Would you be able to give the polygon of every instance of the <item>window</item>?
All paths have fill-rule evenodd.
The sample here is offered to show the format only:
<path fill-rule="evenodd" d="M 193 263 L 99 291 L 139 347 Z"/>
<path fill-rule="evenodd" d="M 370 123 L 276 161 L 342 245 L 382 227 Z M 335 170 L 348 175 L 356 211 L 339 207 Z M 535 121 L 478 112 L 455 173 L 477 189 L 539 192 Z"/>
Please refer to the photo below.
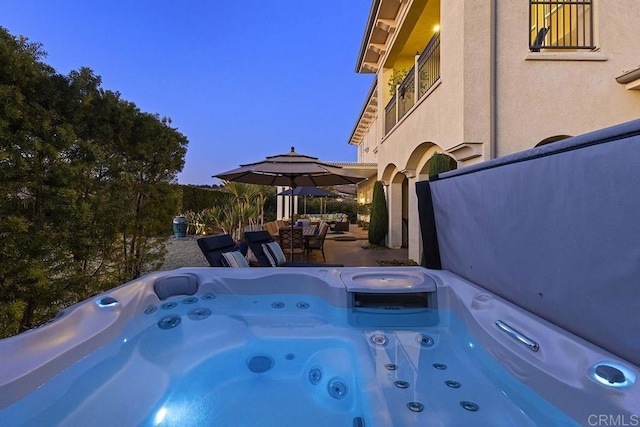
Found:
<path fill-rule="evenodd" d="M 577 1 L 573 0 L 530 0 L 530 24 L 529 47 L 532 52 L 539 52 L 542 48 L 546 51 L 563 50 L 594 49 L 593 36 L 593 15 L 592 0 Z"/>

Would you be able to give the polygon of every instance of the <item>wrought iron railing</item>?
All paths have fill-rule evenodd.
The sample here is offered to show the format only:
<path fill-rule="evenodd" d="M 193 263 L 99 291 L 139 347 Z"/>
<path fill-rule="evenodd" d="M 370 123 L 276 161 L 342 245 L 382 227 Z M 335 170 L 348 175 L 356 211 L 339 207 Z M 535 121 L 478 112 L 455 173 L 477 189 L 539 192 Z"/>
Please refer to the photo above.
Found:
<path fill-rule="evenodd" d="M 397 121 L 407 113 L 416 103 L 420 99 L 424 96 L 440 77 L 440 40 L 439 33 L 436 33 L 429 42 L 416 61 L 418 73 L 416 74 L 416 65 L 410 70 L 385 108 L 385 135 L 396 125 Z M 416 76 L 418 80 L 416 85 Z"/>
<path fill-rule="evenodd" d="M 573 0 L 530 0 L 530 24 L 529 47 L 531 51 L 538 52 L 542 49 L 594 49 L 593 32 L 593 15 L 592 0 L 577 1 Z"/>
<path fill-rule="evenodd" d="M 440 34 L 436 33 L 429 42 L 417 61 L 418 67 L 419 83 L 418 92 L 420 98 L 431 88 L 440 77 Z"/>
<path fill-rule="evenodd" d="M 395 125 L 397 121 L 396 118 L 396 95 L 394 95 L 389 102 L 385 108 L 385 134 L 387 134 Z"/>
<path fill-rule="evenodd" d="M 413 67 L 398 87 L 397 95 L 398 101 L 398 118 L 403 117 L 406 113 L 415 103 L 415 78 L 414 80 L 415 73 Z"/>

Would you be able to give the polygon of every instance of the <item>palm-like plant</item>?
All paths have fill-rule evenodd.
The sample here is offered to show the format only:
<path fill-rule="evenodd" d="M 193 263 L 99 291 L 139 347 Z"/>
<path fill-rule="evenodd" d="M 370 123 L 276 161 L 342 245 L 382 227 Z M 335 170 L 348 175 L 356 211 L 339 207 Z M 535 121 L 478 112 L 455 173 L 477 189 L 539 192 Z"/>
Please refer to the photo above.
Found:
<path fill-rule="evenodd" d="M 255 193 L 257 197 L 255 200 L 257 204 L 256 208 L 259 210 L 259 224 L 262 226 L 264 223 L 264 208 L 267 198 L 275 195 L 275 188 L 270 186 L 252 184 L 255 188 Z"/>
<path fill-rule="evenodd" d="M 224 181 L 222 191 L 229 193 L 234 197 L 236 203 L 231 203 L 226 211 L 226 218 L 225 222 L 228 227 L 233 220 L 233 226 L 228 228 L 228 233 L 232 235 L 238 239 L 240 232 L 246 226 L 251 226 L 258 222 L 258 213 L 260 207 L 256 206 L 256 202 L 260 203 L 264 206 L 264 199 L 261 194 L 263 186 L 258 185 Z"/>

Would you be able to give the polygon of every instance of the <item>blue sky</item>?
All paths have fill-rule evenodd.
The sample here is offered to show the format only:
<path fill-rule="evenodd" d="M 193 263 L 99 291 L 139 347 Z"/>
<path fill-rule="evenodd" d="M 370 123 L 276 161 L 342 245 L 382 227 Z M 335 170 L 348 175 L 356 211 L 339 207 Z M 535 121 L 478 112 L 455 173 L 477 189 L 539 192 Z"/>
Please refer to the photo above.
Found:
<path fill-rule="evenodd" d="M 102 87 L 122 93 L 123 98 L 136 104 L 141 110 L 170 117 L 173 123 L 190 141 L 184 170 L 177 179 L 184 184 L 217 184 L 211 175 L 234 168 L 240 164 L 262 160 L 266 156 L 287 152 L 292 145 L 301 153 L 318 157 L 325 161 L 356 161 L 356 148 L 347 143 L 374 76 L 355 74 L 355 64 L 372 0 L 236 0 L 186 1 L 164 0 L 96 1 L 1 0 L 0 5 L 0 24 L 14 35 L 24 35 L 32 41 L 41 42 L 48 55 L 45 61 L 63 74 L 86 65 L 102 78 Z"/>

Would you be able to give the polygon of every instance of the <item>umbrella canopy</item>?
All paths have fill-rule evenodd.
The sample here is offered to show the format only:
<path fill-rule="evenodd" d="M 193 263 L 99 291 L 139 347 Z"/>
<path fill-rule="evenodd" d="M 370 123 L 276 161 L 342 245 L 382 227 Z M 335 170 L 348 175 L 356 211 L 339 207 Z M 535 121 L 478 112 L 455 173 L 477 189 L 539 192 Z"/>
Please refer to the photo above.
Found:
<path fill-rule="evenodd" d="M 293 196 L 304 196 L 304 213 L 306 216 L 306 196 L 315 197 L 337 197 L 339 196 L 331 192 L 318 187 L 313 187 L 305 186 L 303 187 L 297 187 L 293 192 Z M 291 196 L 291 191 L 293 190 L 289 189 L 276 194 L 279 196 Z M 322 199 L 320 202 L 322 208 Z"/>
<path fill-rule="evenodd" d="M 290 153 L 268 157 L 260 162 L 241 165 L 240 167 L 214 176 L 223 180 L 274 186 L 288 186 L 293 188 L 303 186 L 327 186 L 343 184 L 355 184 L 367 178 L 350 173 L 339 166 L 335 166 L 320 162 L 317 158 L 296 153 L 293 146 Z"/>
<path fill-rule="evenodd" d="M 334 166 L 321 162 L 318 158 L 296 153 L 292 146 L 289 153 L 267 157 L 263 161 L 242 165 L 238 168 L 215 175 L 215 177 L 223 180 L 274 186 L 290 186 L 295 192 L 296 187 L 309 186 L 327 186 L 343 184 L 355 184 L 367 178 L 350 173 L 339 166 Z M 291 227 L 293 230 L 293 203 L 290 199 L 290 217 Z M 293 260 L 293 243 L 291 249 L 291 256 Z M 289 197 L 293 199 L 293 193 Z"/>

